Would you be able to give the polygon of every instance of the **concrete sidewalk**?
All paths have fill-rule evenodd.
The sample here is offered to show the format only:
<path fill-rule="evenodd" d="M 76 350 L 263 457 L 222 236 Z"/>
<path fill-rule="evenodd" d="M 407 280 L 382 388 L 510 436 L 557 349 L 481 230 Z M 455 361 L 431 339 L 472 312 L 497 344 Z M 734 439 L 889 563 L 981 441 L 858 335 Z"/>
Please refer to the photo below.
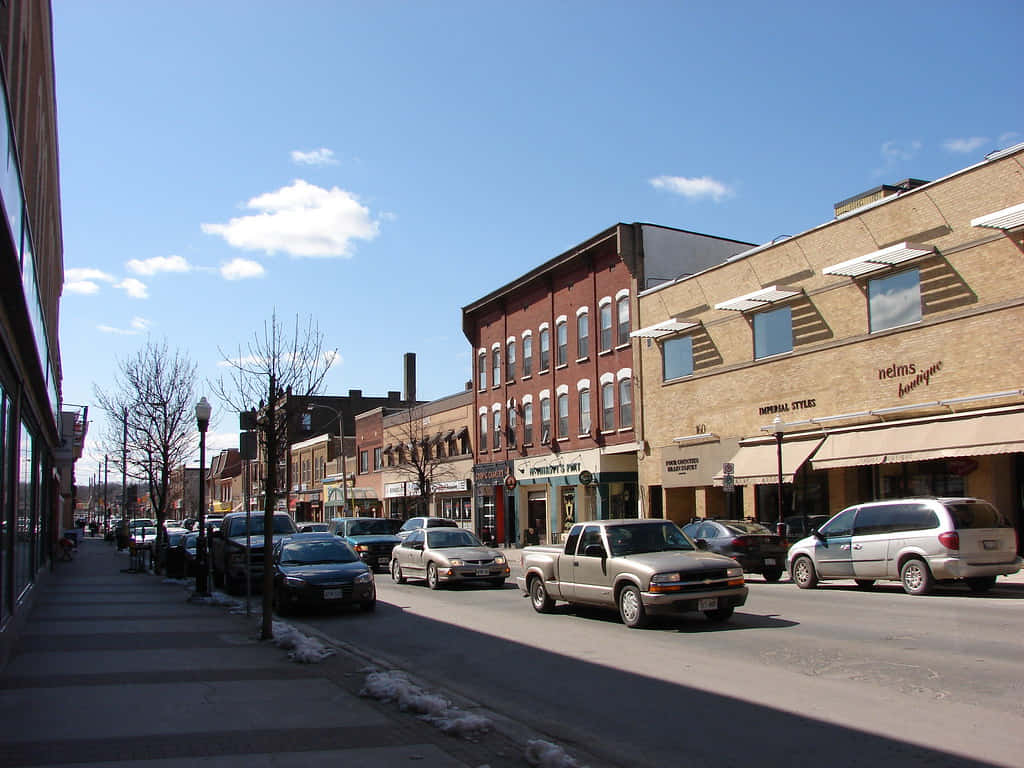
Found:
<path fill-rule="evenodd" d="M 0 672 L 0 767 L 78 765 L 130 766 L 143 759 L 150 768 L 191 763 L 219 768 L 273 766 L 436 766 L 443 768 L 486 765 L 492 768 L 525 765 L 524 744 L 502 728 L 483 735 L 476 742 L 449 736 L 392 704 L 358 696 L 368 672 L 367 660 L 344 650 L 318 664 L 296 664 L 275 643 L 258 641 L 259 617 L 230 614 L 228 607 L 190 603 L 185 587 L 149 573 L 127 573 L 130 557 L 102 539 L 84 539 L 73 561 L 56 563 L 8 665 Z"/>

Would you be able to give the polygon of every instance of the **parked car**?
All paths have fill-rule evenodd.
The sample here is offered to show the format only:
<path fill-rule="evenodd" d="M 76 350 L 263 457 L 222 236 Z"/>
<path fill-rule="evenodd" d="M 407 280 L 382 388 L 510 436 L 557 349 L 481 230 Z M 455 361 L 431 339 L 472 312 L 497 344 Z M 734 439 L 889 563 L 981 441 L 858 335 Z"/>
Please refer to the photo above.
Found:
<path fill-rule="evenodd" d="M 247 574 L 251 579 L 252 584 L 261 584 L 263 576 L 264 528 L 264 514 L 248 516 L 243 512 L 225 514 L 220 526 L 209 539 L 214 586 L 223 587 L 231 594 L 244 590 Z M 288 513 L 275 513 L 273 517 L 272 542 L 297 533 L 295 525 Z M 250 551 L 246 552 L 247 538 L 250 543 Z M 247 537 L 247 519 L 249 528 Z"/>
<path fill-rule="evenodd" d="M 323 533 L 328 532 L 329 524 L 324 522 L 304 522 L 296 524 L 299 533 Z"/>
<path fill-rule="evenodd" d="M 705 546 L 710 551 L 730 557 L 740 563 L 745 572 L 762 574 L 767 582 L 777 582 L 783 573 L 786 557 L 786 545 L 780 537 L 760 523 L 737 520 L 697 520 L 683 527 L 683 531 L 700 546 Z"/>
<path fill-rule="evenodd" d="M 393 548 L 402 540 L 395 535 L 396 521 L 386 518 L 355 517 L 353 518 L 333 518 L 328 525 L 328 531 L 342 538 L 353 547 L 362 560 L 373 569 L 388 572 Z"/>
<path fill-rule="evenodd" d="M 535 611 L 546 614 L 554 608 L 556 600 L 618 609 L 620 617 L 628 627 L 644 627 L 652 614 L 699 611 L 712 621 L 726 621 L 733 615 L 734 608 L 745 604 L 748 592 L 740 565 L 730 558 L 702 550 L 673 522 L 662 520 L 619 520 L 577 522 L 569 531 L 564 546 L 528 546 L 523 549 L 523 575 L 515 580 L 529 597 Z"/>
<path fill-rule="evenodd" d="M 164 555 L 164 566 L 166 575 L 171 578 L 186 578 L 185 540 L 190 534 L 185 528 L 169 528 L 167 532 L 167 545 Z"/>
<path fill-rule="evenodd" d="M 442 518 L 421 516 L 410 518 L 404 522 L 395 534 L 401 539 L 405 538 L 413 531 L 430 527 L 459 527 L 457 523 L 453 520 Z"/>
<path fill-rule="evenodd" d="M 192 531 L 187 534 L 182 541 L 183 556 L 184 562 L 184 577 L 186 578 L 195 576 L 199 570 L 197 562 L 197 546 L 199 535 L 198 531 Z"/>
<path fill-rule="evenodd" d="M 971 498 L 910 498 L 865 503 L 844 509 L 822 525 L 818 532 L 794 544 L 789 553 L 789 568 L 793 579 L 800 588 L 812 588 L 825 579 L 854 579 L 860 588 L 870 588 L 876 580 L 899 580 L 906 592 L 913 595 L 927 594 L 937 581 L 963 581 L 974 592 L 985 592 L 995 584 L 997 576 L 1017 573 L 1024 563 L 1017 553 L 1017 537 L 1010 521 L 987 501 Z"/>
<path fill-rule="evenodd" d="M 132 529 L 131 542 L 137 549 L 145 550 L 152 549 L 156 541 L 157 535 L 157 529 L 155 525 L 149 526 L 136 526 Z"/>
<path fill-rule="evenodd" d="M 372 570 L 360 560 L 353 548 L 337 536 L 325 533 L 302 533 L 280 539 L 274 546 L 274 589 L 273 598 L 274 610 L 281 615 L 300 608 L 358 606 L 365 611 L 375 610 L 376 602 L 375 584 Z"/>
<path fill-rule="evenodd" d="M 431 589 L 436 589 L 443 584 L 483 581 L 497 587 L 501 587 L 511 572 L 505 556 L 501 552 L 484 546 L 477 537 L 468 531 L 457 527 L 441 526 L 421 528 L 412 532 L 392 550 L 391 573 L 393 580 L 400 584 L 411 578 L 424 579 Z"/>

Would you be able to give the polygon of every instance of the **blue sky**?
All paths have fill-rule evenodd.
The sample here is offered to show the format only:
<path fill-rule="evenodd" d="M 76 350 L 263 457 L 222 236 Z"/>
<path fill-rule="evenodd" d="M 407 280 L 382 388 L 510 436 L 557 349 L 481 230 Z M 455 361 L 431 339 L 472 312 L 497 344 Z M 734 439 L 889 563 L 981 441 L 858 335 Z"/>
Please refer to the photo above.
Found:
<path fill-rule="evenodd" d="M 217 378 L 224 355 L 246 344 L 275 310 L 284 320 L 312 315 L 340 357 L 327 379 L 328 395 L 359 389 L 374 396 L 402 388 L 402 354 L 417 353 L 419 397 L 430 399 L 460 391 L 470 376 L 470 350 L 461 330 L 461 307 L 618 221 L 646 221 L 760 244 L 829 221 L 833 203 L 878 185 L 910 177 L 936 179 L 981 160 L 986 153 L 1024 140 L 1019 78 L 1024 57 L 1012 33 L 1024 18 L 1021 2 L 405 2 L 158 2 L 53 0 L 66 282 L 60 328 L 65 402 L 92 404 L 94 385 L 109 387 L 118 363 L 151 338 L 187 352 L 204 378 Z M 216 410 L 209 443 L 213 449 L 236 444 L 234 416 Z M 94 471 L 89 459 L 79 465 L 79 481 Z M 93 412 L 92 436 L 98 436 L 102 414 Z"/>

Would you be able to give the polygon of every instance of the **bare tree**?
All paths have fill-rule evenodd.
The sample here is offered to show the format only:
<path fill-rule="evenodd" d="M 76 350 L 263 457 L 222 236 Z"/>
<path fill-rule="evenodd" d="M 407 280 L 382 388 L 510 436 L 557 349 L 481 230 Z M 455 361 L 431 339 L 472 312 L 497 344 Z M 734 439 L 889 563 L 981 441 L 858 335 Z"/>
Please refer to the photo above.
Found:
<path fill-rule="evenodd" d="M 196 434 L 191 419 L 196 387 L 196 364 L 177 349 L 172 354 L 166 341 L 158 343 L 149 339 L 144 346 L 128 359 L 119 362 L 113 387 L 108 390 L 95 387 L 96 401 L 109 417 L 101 442 L 107 454 L 114 458 L 113 464 L 126 476 L 147 486 L 157 520 L 158 534 L 162 535 L 168 512 L 170 475 L 173 468 L 185 462 L 195 449 Z"/>
<path fill-rule="evenodd" d="M 454 478 L 449 460 L 445 457 L 442 448 L 435 440 L 436 434 L 429 428 L 422 407 L 413 407 L 406 410 L 406 418 L 400 425 L 391 427 L 391 434 L 399 441 L 398 462 L 393 468 L 396 473 L 409 479 L 405 482 L 413 483 L 417 489 L 417 514 L 426 516 L 436 483 Z"/>
<path fill-rule="evenodd" d="M 325 349 L 323 335 L 310 317 L 303 326 L 297 316 L 292 330 L 285 329 L 279 322 L 275 311 L 261 334 L 256 332 L 244 351 L 240 348 L 233 358 L 220 351 L 231 373 L 213 384 L 215 395 L 239 413 L 256 410 L 260 448 L 266 464 L 265 481 L 264 529 L 266 537 L 273 531 L 273 517 L 276 506 L 278 463 L 287 450 L 287 414 L 281 405 L 287 393 L 302 397 L 318 394 L 327 373 L 337 356 L 337 351 Z M 272 639 L 272 592 L 273 586 L 272 547 L 267 539 L 264 548 L 261 639 Z"/>

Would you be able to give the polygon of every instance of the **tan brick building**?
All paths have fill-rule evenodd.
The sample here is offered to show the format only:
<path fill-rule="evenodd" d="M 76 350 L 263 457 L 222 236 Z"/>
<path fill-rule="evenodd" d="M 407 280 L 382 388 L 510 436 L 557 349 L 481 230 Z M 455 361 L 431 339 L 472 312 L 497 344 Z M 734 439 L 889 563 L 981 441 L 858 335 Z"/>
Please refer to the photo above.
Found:
<path fill-rule="evenodd" d="M 1019 520 L 1024 483 L 1024 275 L 1024 144 L 939 180 L 895 185 L 885 197 L 837 215 L 836 219 L 786 240 L 747 251 L 704 271 L 640 293 L 634 345 L 644 404 L 639 472 L 645 514 L 686 522 L 693 516 L 746 516 L 774 522 L 779 515 L 777 433 L 781 434 L 783 514 L 832 513 L 856 501 L 912 494 L 980 496 Z M 735 494 L 727 493 L 726 463 L 732 465 Z"/>

